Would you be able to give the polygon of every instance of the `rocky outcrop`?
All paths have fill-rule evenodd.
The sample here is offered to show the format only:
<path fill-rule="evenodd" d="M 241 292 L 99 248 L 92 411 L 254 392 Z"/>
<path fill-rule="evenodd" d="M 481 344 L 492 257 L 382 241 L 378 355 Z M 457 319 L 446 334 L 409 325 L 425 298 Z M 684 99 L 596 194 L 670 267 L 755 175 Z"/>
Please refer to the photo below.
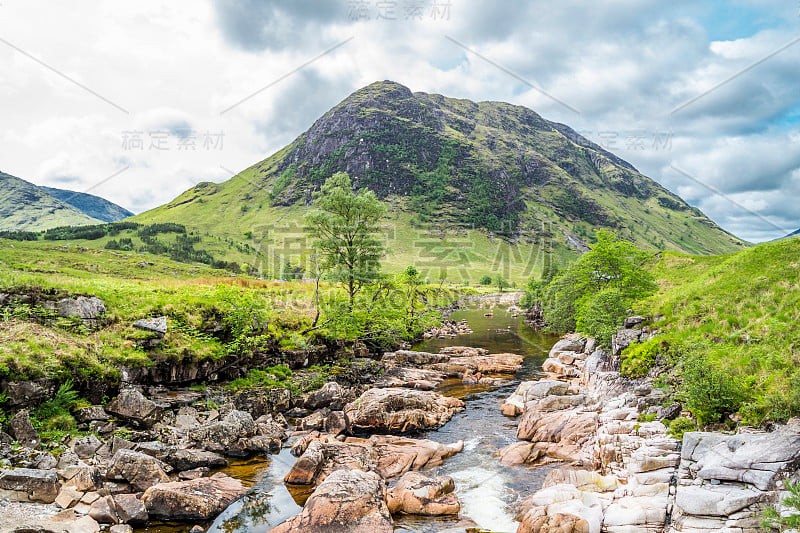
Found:
<path fill-rule="evenodd" d="M 215 517 L 236 500 L 246 494 L 246 489 L 240 481 L 223 474 L 216 474 L 208 478 L 156 484 L 147 489 L 141 498 L 150 516 L 156 518 L 174 520 L 205 520 Z"/>
<path fill-rule="evenodd" d="M 30 420 L 29 415 L 27 410 L 21 410 L 12 417 L 8 424 L 9 430 L 16 440 L 23 446 L 34 449 L 38 447 L 41 441 L 40 437 L 34 428 Z"/>
<path fill-rule="evenodd" d="M 452 478 L 445 476 L 431 478 L 418 472 L 406 472 L 387 493 L 387 505 L 391 514 L 401 513 L 428 516 L 457 515 L 461 508 L 458 498 L 453 492 L 455 488 Z"/>
<path fill-rule="evenodd" d="M 125 480 L 138 490 L 145 490 L 155 484 L 168 482 L 169 478 L 166 472 L 171 470 L 170 466 L 155 458 L 145 454 L 127 449 L 121 449 L 113 456 L 107 475 L 109 479 Z"/>
<path fill-rule="evenodd" d="M 334 471 L 342 469 L 356 469 L 375 472 L 383 479 L 391 479 L 402 475 L 410 471 L 416 471 L 441 465 L 443 461 L 459 452 L 463 449 L 463 441 L 447 445 L 428 440 L 376 435 L 366 439 L 348 438 L 344 442 L 321 435 L 304 443 L 305 450 L 285 477 L 285 482 L 292 484 L 318 484 Z"/>
<path fill-rule="evenodd" d="M 557 380 L 541 380 L 539 381 L 526 381 L 519 384 L 515 392 L 508 398 L 505 401 L 501 408 L 504 415 L 509 416 L 516 416 L 522 413 L 525 409 L 525 405 L 529 402 L 542 399 L 550 395 L 563 395 L 567 393 L 569 389 L 569 383 Z"/>
<path fill-rule="evenodd" d="M 377 432 L 402 433 L 440 427 L 456 413 L 464 409 L 464 402 L 458 399 L 444 396 L 434 392 L 412 390 L 403 388 L 375 388 L 367 391 L 356 400 L 346 405 L 343 411 L 350 423 L 350 432 L 362 430 Z"/>
<path fill-rule="evenodd" d="M 272 529 L 269 533 L 288 533 L 298 531 L 309 533 L 392 533 L 393 523 L 386 502 L 386 487 L 384 481 L 375 473 L 354 469 L 352 470 L 337 470 L 330 475 L 319 485 L 306 502 L 301 513 Z"/>

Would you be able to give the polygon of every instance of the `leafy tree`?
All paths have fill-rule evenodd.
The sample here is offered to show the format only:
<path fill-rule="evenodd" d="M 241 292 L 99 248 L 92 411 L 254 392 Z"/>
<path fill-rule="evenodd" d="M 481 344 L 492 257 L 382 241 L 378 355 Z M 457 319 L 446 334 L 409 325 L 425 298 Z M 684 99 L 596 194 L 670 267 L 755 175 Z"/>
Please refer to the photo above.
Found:
<path fill-rule="evenodd" d="M 492 277 L 487 275 L 483 275 L 479 280 L 480 285 L 491 285 L 492 283 Z"/>
<path fill-rule="evenodd" d="M 608 344 L 612 333 L 625 315 L 625 311 L 633 301 L 654 293 L 657 288 L 653 277 L 642 265 L 649 255 L 632 243 L 618 239 L 613 233 L 601 230 L 596 233 L 597 241 L 590 250 L 560 273 L 549 269 L 545 274 L 553 277 L 549 283 L 529 284 L 529 290 L 536 290 L 541 297 L 544 316 L 551 329 L 557 331 L 571 331 L 577 328 Z"/>
<path fill-rule="evenodd" d="M 503 293 L 504 289 L 509 287 L 509 282 L 500 275 L 498 275 L 496 279 L 496 281 L 499 291 Z"/>
<path fill-rule="evenodd" d="M 352 311 L 356 293 L 364 286 L 378 279 L 380 272 L 380 261 L 386 250 L 377 235 L 380 229 L 379 223 L 386 213 L 386 206 L 369 190 L 354 191 L 348 173 L 340 172 L 328 178 L 315 198 L 312 211 L 305 216 L 306 230 L 316 240 L 314 244 L 323 259 L 322 268 L 328 271 L 329 275 L 333 280 L 344 284 L 348 293 L 349 307 Z"/>

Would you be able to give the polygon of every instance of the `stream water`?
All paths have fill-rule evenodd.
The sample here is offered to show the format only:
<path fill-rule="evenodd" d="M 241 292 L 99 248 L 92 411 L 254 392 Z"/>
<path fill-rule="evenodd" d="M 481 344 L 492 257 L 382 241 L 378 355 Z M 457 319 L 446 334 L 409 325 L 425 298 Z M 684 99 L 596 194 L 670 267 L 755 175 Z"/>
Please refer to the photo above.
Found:
<path fill-rule="evenodd" d="M 520 381 L 535 378 L 541 372 L 541 365 L 557 338 L 537 333 L 523 324 L 521 319 L 511 317 L 501 305 L 493 309 L 485 303 L 452 313 L 451 319 L 468 321 L 474 333 L 447 339 L 431 339 L 418 344 L 412 349 L 435 352 L 446 346 L 466 346 L 486 348 L 492 353 L 510 352 L 525 355 L 522 368 L 515 377 L 502 386 L 464 385 L 459 379 L 444 381 L 437 390 L 444 394 L 458 397 L 466 401 L 466 408 L 440 429 L 423 433 L 419 437 L 447 443 L 463 440 L 465 444 L 462 452 L 445 461 L 443 465 L 426 473 L 430 475 L 448 475 L 454 479 L 462 510 L 459 518 L 395 517 L 395 531 L 422 533 L 448 531 L 463 531 L 470 526 L 497 533 L 515 532 L 518 524 L 514 519 L 514 504 L 540 487 L 547 472 L 548 467 L 505 467 L 500 464 L 495 454 L 501 448 L 516 441 L 516 421 L 503 416 L 499 409 L 504 399 L 510 395 Z M 264 533 L 287 518 L 298 513 L 307 494 L 290 493 L 282 480 L 296 459 L 284 448 L 279 454 L 264 458 L 235 462 L 223 471 L 253 487 L 247 496 L 233 504 L 216 519 L 208 531 L 215 533 Z M 153 533 L 176 533 L 186 527 L 166 524 L 152 524 L 141 530 Z M 492 310 L 494 316 L 483 316 Z"/>

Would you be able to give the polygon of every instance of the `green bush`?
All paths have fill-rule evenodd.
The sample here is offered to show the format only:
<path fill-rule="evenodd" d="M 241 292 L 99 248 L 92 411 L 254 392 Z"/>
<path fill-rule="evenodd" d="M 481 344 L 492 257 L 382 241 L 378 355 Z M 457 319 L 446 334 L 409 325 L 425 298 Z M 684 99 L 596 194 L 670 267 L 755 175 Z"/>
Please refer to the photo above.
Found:
<path fill-rule="evenodd" d="M 491 276 L 485 275 L 479 279 L 479 284 L 482 285 L 487 286 L 492 284 L 493 280 Z"/>
<path fill-rule="evenodd" d="M 643 343 L 632 344 L 621 353 L 621 371 L 623 376 L 628 377 L 644 377 L 654 365 L 658 354 L 668 352 L 669 346 L 666 340 L 658 338 L 652 338 Z"/>
<path fill-rule="evenodd" d="M 683 380 L 681 391 L 685 405 L 691 412 L 701 427 L 713 423 L 720 422 L 725 414 L 737 412 L 746 399 L 745 389 L 739 379 L 718 366 L 700 357 L 694 357 L 685 362 L 683 373 Z"/>
<path fill-rule="evenodd" d="M 670 422 L 668 429 L 667 434 L 682 441 L 684 433 L 693 431 L 697 431 L 698 427 L 696 422 L 686 417 L 681 416 Z"/>
<path fill-rule="evenodd" d="M 782 506 L 789 508 L 788 516 L 783 516 L 775 507 L 769 507 L 763 512 L 762 519 L 762 527 L 767 530 L 772 531 L 776 531 L 797 530 L 800 526 L 800 483 L 794 483 L 787 480 L 786 489 L 790 495 L 781 501 Z"/>

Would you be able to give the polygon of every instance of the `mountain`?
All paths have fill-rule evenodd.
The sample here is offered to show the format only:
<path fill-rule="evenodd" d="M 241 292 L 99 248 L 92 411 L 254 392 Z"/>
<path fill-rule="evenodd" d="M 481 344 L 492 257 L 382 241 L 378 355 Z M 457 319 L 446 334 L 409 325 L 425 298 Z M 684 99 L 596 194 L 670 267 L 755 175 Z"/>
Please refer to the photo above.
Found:
<path fill-rule="evenodd" d="M 800 229 L 797 230 L 785 236 L 780 238 L 780 239 L 784 239 L 797 236 L 800 235 Z"/>
<path fill-rule="evenodd" d="M 323 181 L 337 171 L 348 171 L 357 186 L 370 188 L 392 205 L 386 236 L 390 250 L 387 263 L 400 267 L 410 264 L 453 270 L 473 279 L 476 274 L 499 271 L 512 279 L 523 279 L 541 267 L 544 255 L 550 252 L 562 258 L 584 251 L 596 229 L 605 227 L 644 247 L 702 254 L 720 254 L 742 249 L 748 244 L 721 229 L 704 214 L 641 173 L 630 164 L 583 137 L 565 125 L 546 120 L 530 109 L 501 102 L 475 102 L 412 91 L 396 82 L 384 81 L 361 88 L 332 109 L 289 145 L 223 183 L 201 183 L 165 205 L 133 218 L 141 222 L 177 222 L 224 238 L 233 243 L 247 239 L 264 253 L 253 262 L 271 261 L 275 265 L 293 255 L 290 239 L 302 239 L 301 218 Z"/>
<path fill-rule="evenodd" d="M 121 220 L 128 217 L 133 216 L 133 213 L 103 198 L 94 195 L 49 187 L 39 187 L 50 195 L 61 201 L 74 207 L 91 217 L 106 222 L 113 222 Z"/>
<path fill-rule="evenodd" d="M 40 187 L 19 178 L 0 172 L 0 231 L 38 231 L 54 227 L 70 225 L 74 226 L 101 223 L 101 221 L 90 216 L 76 208 L 53 197 Z"/>

